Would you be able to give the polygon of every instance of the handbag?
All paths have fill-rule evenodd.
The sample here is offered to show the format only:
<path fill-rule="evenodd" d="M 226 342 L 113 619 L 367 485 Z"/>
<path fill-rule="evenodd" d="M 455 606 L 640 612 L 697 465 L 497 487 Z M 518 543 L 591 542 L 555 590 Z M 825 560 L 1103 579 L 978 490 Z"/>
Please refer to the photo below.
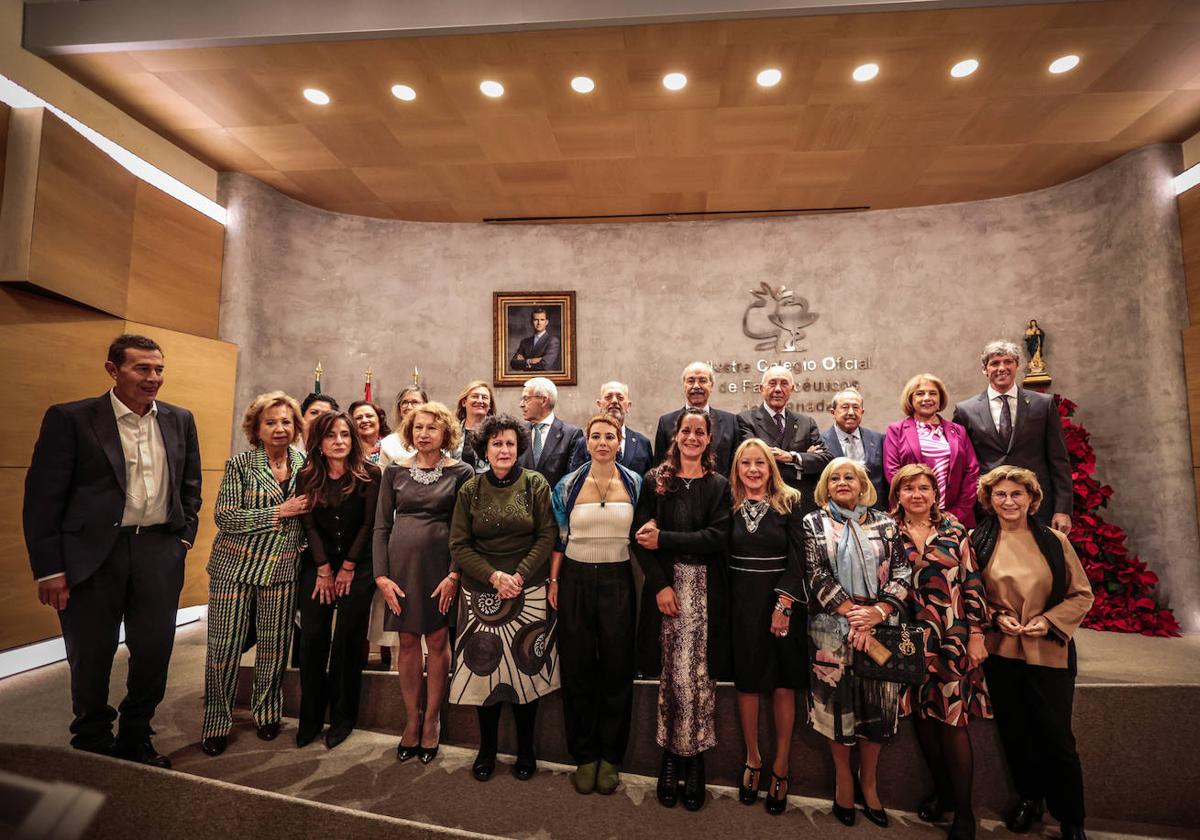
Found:
<path fill-rule="evenodd" d="M 927 677 L 925 658 L 925 640 L 923 628 L 918 624 L 902 623 L 896 626 L 881 624 L 872 629 L 873 640 L 866 651 L 854 651 L 852 663 L 853 674 L 861 678 L 914 685 L 921 685 Z"/>

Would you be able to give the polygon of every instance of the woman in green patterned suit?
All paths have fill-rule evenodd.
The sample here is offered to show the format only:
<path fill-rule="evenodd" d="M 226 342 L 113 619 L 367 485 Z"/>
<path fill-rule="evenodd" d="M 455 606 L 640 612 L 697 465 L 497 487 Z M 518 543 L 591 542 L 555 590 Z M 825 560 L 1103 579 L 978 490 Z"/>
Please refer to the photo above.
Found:
<path fill-rule="evenodd" d="M 301 436 L 301 412 L 295 400 L 279 390 L 257 396 L 245 413 L 242 427 L 252 448 L 228 459 L 216 503 L 214 518 L 219 530 L 213 544 L 207 570 L 210 580 L 204 716 L 201 747 L 206 754 L 215 756 L 224 752 L 231 726 L 239 663 L 251 616 L 255 617 L 257 639 L 252 706 L 259 739 L 272 740 L 279 734 L 282 711 L 281 679 L 290 645 L 302 528 L 301 516 L 310 508 L 306 496 L 296 495 L 296 476 L 304 461 L 304 453 L 289 446 Z"/>

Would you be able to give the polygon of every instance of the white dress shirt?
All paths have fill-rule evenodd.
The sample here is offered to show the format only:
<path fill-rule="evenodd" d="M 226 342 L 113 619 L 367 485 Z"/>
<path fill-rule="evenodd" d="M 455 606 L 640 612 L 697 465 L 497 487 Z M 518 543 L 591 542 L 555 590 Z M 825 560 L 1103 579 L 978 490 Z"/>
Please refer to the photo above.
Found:
<path fill-rule="evenodd" d="M 1018 389 L 1015 383 L 1007 392 L 1000 392 L 989 386 L 987 390 L 990 411 L 995 429 L 999 432 L 1002 407 L 1002 401 L 997 398 L 1003 395 L 1010 396 L 1009 403 L 1014 430 L 1016 425 L 1018 406 Z"/>
<path fill-rule="evenodd" d="M 158 406 L 154 401 L 145 415 L 139 416 L 110 391 L 110 396 L 124 457 L 126 480 L 126 496 L 121 526 L 147 526 L 163 524 L 169 520 L 169 471 L 164 443 L 157 420 Z"/>

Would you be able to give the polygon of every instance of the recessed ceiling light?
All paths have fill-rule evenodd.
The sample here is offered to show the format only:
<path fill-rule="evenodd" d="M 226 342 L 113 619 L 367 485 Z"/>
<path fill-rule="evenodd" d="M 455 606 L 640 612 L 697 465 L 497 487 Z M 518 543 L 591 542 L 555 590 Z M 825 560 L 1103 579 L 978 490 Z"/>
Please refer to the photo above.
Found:
<path fill-rule="evenodd" d="M 493 80 L 485 80 L 480 85 L 480 90 L 485 95 L 494 98 L 501 97 L 504 93 L 504 88 L 502 84 Z"/>
<path fill-rule="evenodd" d="M 400 84 L 392 85 L 391 92 L 396 98 L 405 101 L 413 101 L 416 97 L 416 92 L 412 87 Z"/>
<path fill-rule="evenodd" d="M 331 100 L 328 94 L 321 90 L 313 88 L 307 88 L 302 92 L 305 99 L 314 104 L 321 105 L 325 105 L 329 104 Z"/>
<path fill-rule="evenodd" d="M 594 81 L 590 78 L 586 76 L 576 76 L 571 81 L 571 86 L 577 93 L 589 93 L 593 91 L 595 87 Z"/>
<path fill-rule="evenodd" d="M 967 59 L 956 64 L 951 68 L 950 73 L 952 77 L 961 78 L 968 76 L 975 72 L 979 66 L 979 62 L 974 59 Z"/>
<path fill-rule="evenodd" d="M 880 69 L 878 65 L 873 63 L 868 63 L 859 66 L 854 70 L 852 75 L 854 80 L 860 82 L 865 82 L 874 79 L 878 74 Z"/>
<path fill-rule="evenodd" d="M 757 76 L 757 84 L 764 87 L 771 87 L 779 83 L 782 77 L 781 71 L 775 68 L 771 68 L 760 71 Z"/>
<path fill-rule="evenodd" d="M 668 89 L 674 91 L 680 90 L 686 86 L 687 82 L 687 78 L 683 73 L 673 72 L 665 75 L 662 80 L 662 84 Z"/>
<path fill-rule="evenodd" d="M 1069 54 L 1060 57 L 1054 60 L 1048 67 L 1049 72 L 1055 74 L 1059 74 L 1067 72 L 1073 69 L 1079 64 L 1080 60 L 1079 55 Z"/>

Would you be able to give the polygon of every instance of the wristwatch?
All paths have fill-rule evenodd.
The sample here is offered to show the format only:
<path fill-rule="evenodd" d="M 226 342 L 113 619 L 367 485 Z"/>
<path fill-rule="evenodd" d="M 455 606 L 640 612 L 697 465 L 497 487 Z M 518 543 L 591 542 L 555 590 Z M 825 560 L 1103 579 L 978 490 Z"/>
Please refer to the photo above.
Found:
<path fill-rule="evenodd" d="M 792 607 L 788 607 L 781 604 L 777 602 L 774 608 L 774 611 L 778 612 L 784 616 L 789 618 L 792 615 L 793 611 Z"/>

